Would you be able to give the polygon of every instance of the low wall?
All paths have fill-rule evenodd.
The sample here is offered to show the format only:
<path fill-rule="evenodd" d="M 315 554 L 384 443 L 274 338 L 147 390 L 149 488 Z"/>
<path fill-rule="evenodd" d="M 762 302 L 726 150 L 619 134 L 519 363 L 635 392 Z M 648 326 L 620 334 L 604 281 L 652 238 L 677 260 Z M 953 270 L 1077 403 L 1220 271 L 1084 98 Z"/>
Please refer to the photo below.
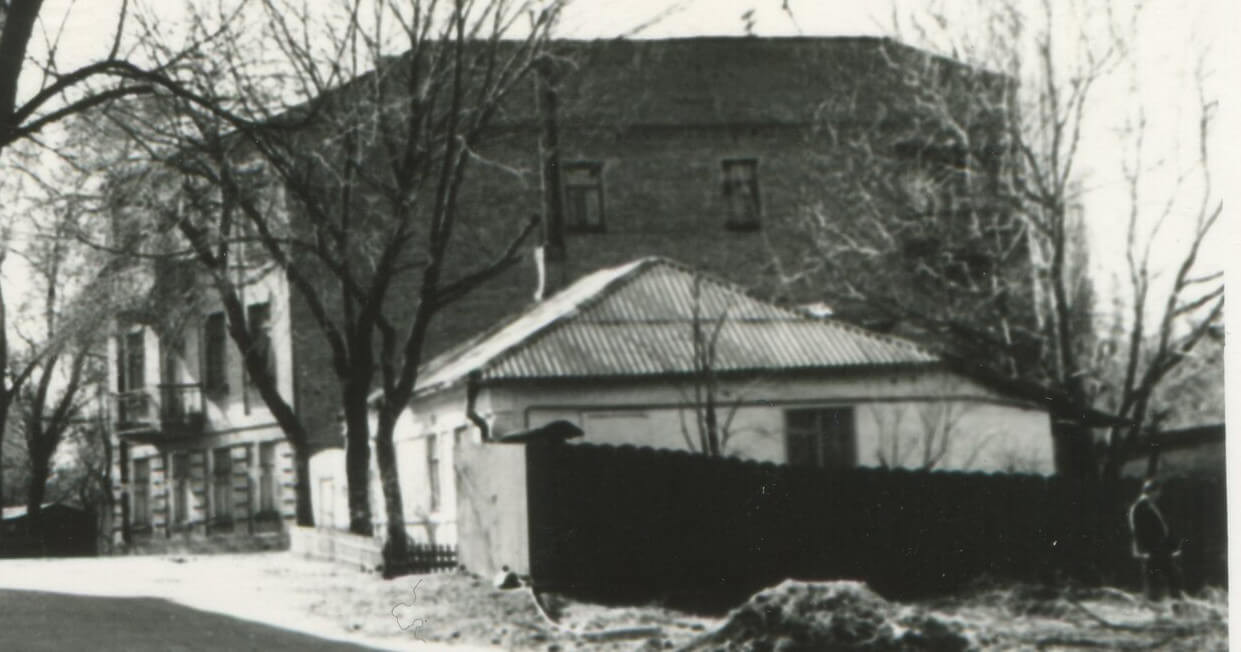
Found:
<path fill-rule="evenodd" d="M 350 564 L 367 571 L 374 571 L 382 568 L 382 542 L 376 538 L 357 535 L 337 530 L 297 526 L 289 529 L 289 550 L 294 553 L 317 559 Z"/>

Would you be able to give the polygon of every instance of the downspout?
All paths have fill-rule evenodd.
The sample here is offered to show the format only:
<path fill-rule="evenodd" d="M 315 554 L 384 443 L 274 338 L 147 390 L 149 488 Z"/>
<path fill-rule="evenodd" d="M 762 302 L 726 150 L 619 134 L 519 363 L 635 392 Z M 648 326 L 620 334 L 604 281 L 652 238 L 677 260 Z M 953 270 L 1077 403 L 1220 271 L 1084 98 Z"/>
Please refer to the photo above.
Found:
<path fill-rule="evenodd" d="M 482 442 L 488 442 L 490 439 L 490 428 L 486 420 L 475 410 L 477 397 L 480 390 L 480 380 L 481 376 L 480 372 L 476 370 L 469 373 L 467 380 L 467 396 L 466 413 L 467 417 L 479 430 Z"/>

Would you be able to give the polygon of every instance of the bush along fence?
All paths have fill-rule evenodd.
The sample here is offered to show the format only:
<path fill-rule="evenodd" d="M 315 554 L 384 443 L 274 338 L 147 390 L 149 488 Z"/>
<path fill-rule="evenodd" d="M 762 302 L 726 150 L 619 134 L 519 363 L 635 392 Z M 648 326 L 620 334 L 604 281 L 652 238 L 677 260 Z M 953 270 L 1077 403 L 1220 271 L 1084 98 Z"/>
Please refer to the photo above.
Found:
<path fill-rule="evenodd" d="M 949 592 L 984 579 L 1138 586 L 1138 567 L 1130 552 L 1126 508 L 1138 492 L 1139 482 L 1128 479 L 1113 485 L 1038 476 L 873 470 L 822 470 L 699 456 L 680 452 L 588 445 L 540 444 L 527 446 L 531 575 L 539 586 L 604 599 L 629 600 L 664 599 L 687 607 L 716 608 L 732 604 L 755 590 L 788 577 L 803 579 L 859 578 L 890 598 L 914 598 Z M 1159 502 L 1175 534 L 1184 539 L 1182 565 L 1190 589 L 1226 581 L 1226 509 L 1223 482 L 1171 481 Z"/>

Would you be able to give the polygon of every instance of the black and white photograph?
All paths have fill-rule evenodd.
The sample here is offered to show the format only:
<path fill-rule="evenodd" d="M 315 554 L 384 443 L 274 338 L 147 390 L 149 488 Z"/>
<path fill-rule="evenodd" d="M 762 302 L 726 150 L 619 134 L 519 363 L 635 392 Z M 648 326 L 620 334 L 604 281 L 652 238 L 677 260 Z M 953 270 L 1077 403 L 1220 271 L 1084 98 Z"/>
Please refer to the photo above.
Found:
<path fill-rule="evenodd" d="M 1226 281 L 1241 235 L 1223 200 L 1241 173 L 1235 122 L 1220 113 L 1241 86 L 1238 7 L 1213 0 L 0 0 L 0 650 L 311 650 L 750 651 L 1230 650 L 1229 529 L 1225 403 Z"/>

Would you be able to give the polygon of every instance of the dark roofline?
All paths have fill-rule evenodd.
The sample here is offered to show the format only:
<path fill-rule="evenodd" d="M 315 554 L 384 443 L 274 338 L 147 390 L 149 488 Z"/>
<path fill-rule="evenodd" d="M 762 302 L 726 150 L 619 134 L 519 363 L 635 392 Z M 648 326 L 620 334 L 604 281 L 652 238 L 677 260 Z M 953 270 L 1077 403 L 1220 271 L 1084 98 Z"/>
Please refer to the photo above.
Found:
<path fill-rule="evenodd" d="M 1103 427 L 1126 426 L 1132 424 L 1130 420 L 1092 407 L 1079 404 L 1066 394 L 1034 382 L 1006 377 L 977 364 L 949 355 L 941 355 L 948 369 L 1013 398 L 1035 403 L 1047 409 L 1054 420 L 1078 422 L 1087 427 Z"/>
<path fill-rule="evenodd" d="M 1226 425 L 1222 423 L 1215 423 L 1175 429 L 1152 432 L 1145 435 L 1143 444 L 1148 447 L 1155 446 L 1165 450 L 1181 448 L 1213 443 L 1224 443 L 1226 439 Z"/>

